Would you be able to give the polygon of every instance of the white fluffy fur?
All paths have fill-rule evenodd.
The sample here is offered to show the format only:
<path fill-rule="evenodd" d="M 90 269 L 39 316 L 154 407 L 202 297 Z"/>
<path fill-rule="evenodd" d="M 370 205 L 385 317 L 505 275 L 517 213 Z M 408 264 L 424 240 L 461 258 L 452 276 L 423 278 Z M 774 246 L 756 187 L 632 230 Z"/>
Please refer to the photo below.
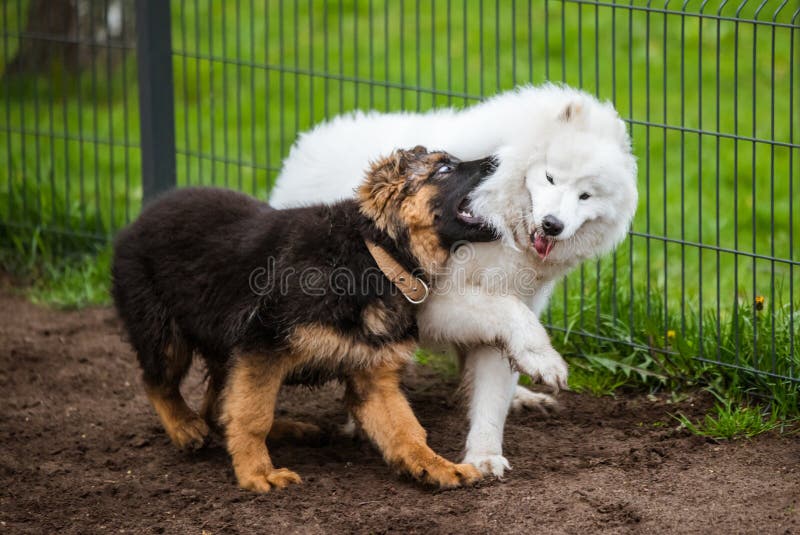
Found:
<path fill-rule="evenodd" d="M 433 294 L 417 313 L 421 334 L 426 341 L 454 343 L 472 348 L 465 359 L 465 379 L 471 381 L 469 415 L 471 425 L 466 442 L 465 459 L 485 472 L 501 476 L 510 463 L 502 456 L 502 435 L 509 407 L 552 405 L 553 399 L 517 386 L 518 374 L 500 352 L 488 343 L 501 342 L 519 369 L 555 389 L 566 386 L 567 366 L 552 346 L 538 318 L 556 282 L 581 261 L 609 251 L 625 236 L 636 206 L 636 166 L 626 129 L 613 107 L 579 90 L 549 84 L 510 91 L 463 110 L 438 110 L 423 114 L 360 112 L 335 118 L 300 136 L 285 163 L 270 200 L 277 207 L 332 201 L 351 196 L 369 162 L 396 148 L 419 145 L 444 150 L 465 161 L 497 154 L 499 169 L 472 194 L 471 201 L 473 212 L 489 220 L 500 232 L 502 241 L 473 245 L 468 255 L 452 255 L 449 273 L 458 274 L 448 292 Z M 548 214 L 561 219 L 565 228 L 544 260 L 531 247 L 531 237 Z M 526 289 L 507 283 L 523 272 L 526 276 Z M 585 192 L 592 196 L 584 201 L 578 197 Z"/>

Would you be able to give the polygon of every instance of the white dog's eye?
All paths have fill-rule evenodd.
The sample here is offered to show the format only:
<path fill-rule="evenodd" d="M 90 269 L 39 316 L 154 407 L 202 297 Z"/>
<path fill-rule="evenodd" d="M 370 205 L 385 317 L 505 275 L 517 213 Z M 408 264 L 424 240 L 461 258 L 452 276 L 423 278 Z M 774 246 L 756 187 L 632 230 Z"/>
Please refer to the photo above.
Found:
<path fill-rule="evenodd" d="M 546 172 L 546 177 L 547 181 L 551 184 L 554 184 L 554 180 L 551 174 Z"/>
<path fill-rule="evenodd" d="M 579 197 L 580 200 L 586 200 L 590 198 L 592 196 L 588 193 L 584 192 Z"/>

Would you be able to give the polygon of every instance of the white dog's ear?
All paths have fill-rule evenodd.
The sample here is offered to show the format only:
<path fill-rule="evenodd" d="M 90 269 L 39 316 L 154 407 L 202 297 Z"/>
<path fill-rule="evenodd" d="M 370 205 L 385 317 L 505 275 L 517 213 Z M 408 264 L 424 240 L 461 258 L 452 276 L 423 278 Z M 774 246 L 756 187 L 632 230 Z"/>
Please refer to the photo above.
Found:
<path fill-rule="evenodd" d="M 617 138 L 618 141 L 623 150 L 628 154 L 631 150 L 631 140 L 629 135 L 624 121 L 617 115 L 615 122 Z"/>
<path fill-rule="evenodd" d="M 573 101 L 567 104 L 567 105 L 558 116 L 559 120 L 566 122 L 575 122 L 583 113 L 584 107 L 582 101 Z"/>

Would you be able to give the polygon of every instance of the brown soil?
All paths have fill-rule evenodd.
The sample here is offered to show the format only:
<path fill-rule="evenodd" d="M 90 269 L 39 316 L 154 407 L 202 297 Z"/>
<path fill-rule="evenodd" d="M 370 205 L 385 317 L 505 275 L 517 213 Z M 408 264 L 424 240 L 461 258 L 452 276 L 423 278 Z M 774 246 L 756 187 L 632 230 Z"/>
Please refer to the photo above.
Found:
<path fill-rule="evenodd" d="M 0 532 L 61 533 L 414 532 L 643 532 L 800 533 L 800 438 L 769 435 L 746 441 L 713 443 L 677 430 L 669 412 L 682 411 L 698 417 L 709 402 L 698 399 L 671 405 L 662 398 L 633 397 L 616 399 L 563 394 L 563 410 L 553 418 L 529 413 L 511 415 L 506 432 L 506 454 L 514 468 L 503 481 L 486 481 L 473 488 L 434 493 L 393 475 L 369 443 L 333 435 L 318 445 L 283 444 L 273 449 L 276 464 L 294 469 L 305 479 L 303 485 L 261 496 L 238 490 L 226 454 L 217 437 L 207 449 L 195 454 L 180 453 L 170 444 L 143 395 L 134 356 L 122 339 L 120 325 L 109 308 L 62 312 L 36 307 L 4 289 L 0 294 Z M 453 398 L 454 384 L 426 367 L 410 371 L 406 384 L 409 396 L 435 450 L 454 460 L 464 440 L 465 420 Z M 333 385 L 321 389 L 287 388 L 281 397 L 281 411 L 330 428 L 344 421 L 340 389 Z M 201 392 L 201 374 L 195 370 L 187 382 L 187 393 L 196 404 Z"/>

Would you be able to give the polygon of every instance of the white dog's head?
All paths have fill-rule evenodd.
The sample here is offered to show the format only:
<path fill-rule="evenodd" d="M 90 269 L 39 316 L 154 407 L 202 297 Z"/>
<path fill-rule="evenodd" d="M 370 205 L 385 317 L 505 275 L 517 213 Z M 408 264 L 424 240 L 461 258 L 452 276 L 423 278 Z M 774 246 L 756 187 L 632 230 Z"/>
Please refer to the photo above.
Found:
<path fill-rule="evenodd" d="M 611 104 L 603 103 L 583 92 L 559 86 L 523 89 L 517 93 L 517 111 L 527 119 L 524 126 L 515 130 L 516 137 L 497 150 L 500 163 L 498 170 L 472 197 L 473 210 L 491 221 L 500 231 L 507 243 L 532 251 L 534 261 L 555 264 L 572 264 L 611 251 L 625 236 L 637 206 L 636 165 L 625 125 Z"/>
<path fill-rule="evenodd" d="M 624 125 L 611 106 L 599 104 L 592 99 L 587 102 L 570 104 L 562 114 L 562 127 L 555 130 L 546 147 L 544 158 L 535 160 L 526 173 L 526 185 L 530 193 L 532 208 L 532 224 L 531 243 L 542 261 L 565 262 L 584 259 L 610 251 L 624 238 L 637 206 L 636 165 Z"/>

